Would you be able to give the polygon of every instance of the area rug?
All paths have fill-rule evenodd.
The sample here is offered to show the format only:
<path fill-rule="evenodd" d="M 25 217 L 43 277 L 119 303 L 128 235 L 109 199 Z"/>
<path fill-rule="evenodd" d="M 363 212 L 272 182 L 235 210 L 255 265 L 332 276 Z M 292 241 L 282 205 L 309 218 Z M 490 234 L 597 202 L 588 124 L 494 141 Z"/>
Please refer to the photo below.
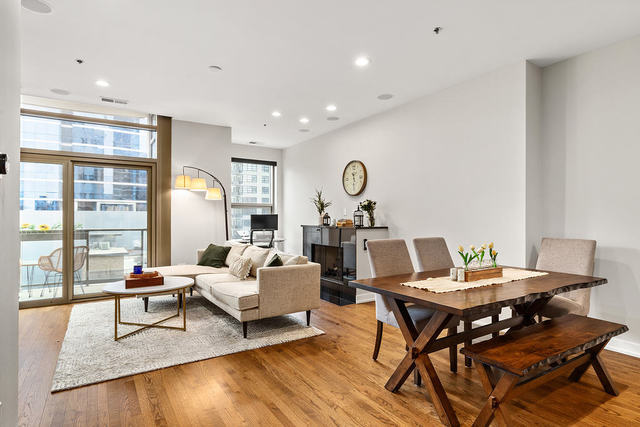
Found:
<path fill-rule="evenodd" d="M 243 339 L 241 323 L 202 297 L 195 296 L 187 298 L 187 331 L 160 329 L 149 329 L 114 342 L 114 304 L 112 300 L 92 303 L 78 304 L 73 307 L 53 378 L 52 392 L 59 391 L 168 367 L 320 335 L 325 332 L 314 327 L 306 326 L 304 313 L 277 317 L 250 322 L 248 326 L 248 339 Z M 122 321 L 151 323 L 176 312 L 176 299 L 170 296 L 150 297 L 149 312 L 145 313 L 140 298 L 121 299 Z M 118 324 L 120 335 L 137 328 Z M 175 318 L 163 323 L 167 325 L 181 326 L 182 319 Z"/>

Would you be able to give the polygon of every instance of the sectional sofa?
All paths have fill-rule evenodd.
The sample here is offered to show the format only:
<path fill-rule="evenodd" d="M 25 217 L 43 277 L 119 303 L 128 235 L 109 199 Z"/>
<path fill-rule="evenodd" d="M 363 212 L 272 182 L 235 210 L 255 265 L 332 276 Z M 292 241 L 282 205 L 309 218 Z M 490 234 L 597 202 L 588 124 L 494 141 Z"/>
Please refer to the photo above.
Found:
<path fill-rule="evenodd" d="M 230 256 L 223 267 L 218 268 L 198 265 L 181 265 L 153 267 L 146 270 L 155 270 L 166 276 L 181 276 L 193 278 L 195 291 L 234 317 L 242 323 L 243 335 L 246 339 L 248 322 L 291 313 L 306 311 L 308 325 L 310 321 L 311 310 L 320 307 L 320 264 L 309 262 L 306 257 L 277 252 L 285 265 L 274 267 L 263 267 L 272 249 L 265 249 L 250 245 L 234 245 L 233 250 L 234 256 L 249 256 L 252 260 L 250 276 L 243 280 L 229 273 Z M 204 250 L 197 250 L 197 263 L 201 258 Z"/>

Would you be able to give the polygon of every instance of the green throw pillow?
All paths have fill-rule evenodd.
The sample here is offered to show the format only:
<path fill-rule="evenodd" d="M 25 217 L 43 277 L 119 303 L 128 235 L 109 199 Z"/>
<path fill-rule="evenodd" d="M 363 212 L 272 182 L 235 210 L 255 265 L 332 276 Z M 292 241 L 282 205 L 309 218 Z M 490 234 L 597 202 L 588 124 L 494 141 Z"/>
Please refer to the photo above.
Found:
<path fill-rule="evenodd" d="M 225 261 L 231 247 L 227 246 L 221 246 L 210 244 L 204 252 L 198 264 L 198 265 L 214 267 L 219 268 L 225 266 Z"/>
<path fill-rule="evenodd" d="M 274 254 L 274 255 L 271 259 L 266 266 L 267 267 L 273 267 L 282 266 L 284 265 L 282 260 L 279 256 L 278 254 Z"/>

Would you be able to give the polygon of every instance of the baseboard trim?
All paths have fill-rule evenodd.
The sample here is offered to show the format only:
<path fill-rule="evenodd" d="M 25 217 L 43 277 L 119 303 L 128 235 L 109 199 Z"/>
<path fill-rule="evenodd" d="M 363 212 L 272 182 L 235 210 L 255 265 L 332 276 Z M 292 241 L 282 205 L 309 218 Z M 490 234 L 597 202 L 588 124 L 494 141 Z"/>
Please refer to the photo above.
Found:
<path fill-rule="evenodd" d="M 640 358 L 640 344 L 635 342 L 624 340 L 614 336 L 605 348 L 612 351 L 627 355 L 638 358 Z"/>

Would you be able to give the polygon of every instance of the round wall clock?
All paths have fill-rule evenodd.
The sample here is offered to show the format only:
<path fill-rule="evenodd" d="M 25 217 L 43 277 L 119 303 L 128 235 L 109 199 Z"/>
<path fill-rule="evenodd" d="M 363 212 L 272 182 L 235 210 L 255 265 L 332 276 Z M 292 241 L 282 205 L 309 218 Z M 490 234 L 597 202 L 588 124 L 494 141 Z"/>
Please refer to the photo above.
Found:
<path fill-rule="evenodd" d="M 367 171 L 365 166 L 361 161 L 355 160 L 351 160 L 345 167 L 343 172 L 342 181 L 343 187 L 346 193 L 352 196 L 360 195 L 365 189 L 367 182 Z"/>

